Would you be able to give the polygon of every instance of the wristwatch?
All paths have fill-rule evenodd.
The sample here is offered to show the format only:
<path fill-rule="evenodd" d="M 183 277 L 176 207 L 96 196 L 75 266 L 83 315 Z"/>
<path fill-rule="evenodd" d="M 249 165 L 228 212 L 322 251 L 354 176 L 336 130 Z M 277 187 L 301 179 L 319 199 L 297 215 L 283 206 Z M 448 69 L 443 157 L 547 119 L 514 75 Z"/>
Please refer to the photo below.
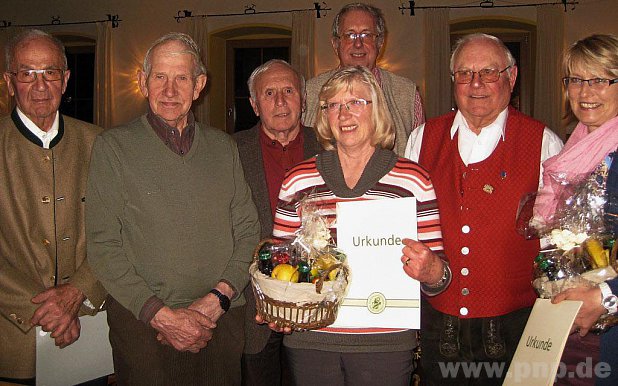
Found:
<path fill-rule="evenodd" d="M 229 310 L 231 302 L 229 297 L 223 294 L 219 291 L 217 289 L 213 289 L 209 292 L 213 294 L 219 299 L 219 303 L 222 309 L 226 312 Z"/>
<path fill-rule="evenodd" d="M 612 293 L 610 286 L 605 282 L 598 284 L 601 291 L 601 303 L 605 309 L 607 309 L 608 313 L 611 314 L 618 312 L 618 297 Z"/>

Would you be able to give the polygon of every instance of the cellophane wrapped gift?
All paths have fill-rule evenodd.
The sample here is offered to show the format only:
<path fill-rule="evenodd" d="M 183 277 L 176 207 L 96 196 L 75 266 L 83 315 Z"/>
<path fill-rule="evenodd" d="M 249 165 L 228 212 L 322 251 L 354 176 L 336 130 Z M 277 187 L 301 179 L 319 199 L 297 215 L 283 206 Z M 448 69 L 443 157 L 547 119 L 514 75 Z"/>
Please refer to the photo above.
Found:
<path fill-rule="evenodd" d="M 567 289 L 584 286 L 592 286 L 617 276 L 616 250 L 615 237 L 607 226 L 605 215 L 606 197 L 606 169 L 600 168 L 592 174 L 578 179 L 576 183 L 569 183 L 563 180 L 561 175 L 552 176 L 562 192 L 558 198 L 554 214 L 548 220 L 534 214 L 533 208 L 537 199 L 536 194 L 529 195 L 523 199 L 518 215 L 518 230 L 528 238 L 537 237 L 541 238 L 541 250 L 534 262 L 534 276 L 533 285 L 541 298 L 550 298 Z M 592 328 L 593 332 L 603 332 L 618 322 L 618 317 L 610 315 L 603 315 Z"/>
<path fill-rule="evenodd" d="M 338 307 L 344 297 L 349 278 L 349 271 L 345 254 L 334 245 L 326 220 L 308 198 L 300 201 L 302 217 L 300 227 L 293 238 L 288 240 L 265 239 L 260 242 L 254 251 L 254 260 L 250 267 L 251 282 L 256 300 L 257 313 L 266 321 L 275 323 L 278 327 L 288 327 L 298 331 L 322 328 L 332 324 L 336 318 Z"/>

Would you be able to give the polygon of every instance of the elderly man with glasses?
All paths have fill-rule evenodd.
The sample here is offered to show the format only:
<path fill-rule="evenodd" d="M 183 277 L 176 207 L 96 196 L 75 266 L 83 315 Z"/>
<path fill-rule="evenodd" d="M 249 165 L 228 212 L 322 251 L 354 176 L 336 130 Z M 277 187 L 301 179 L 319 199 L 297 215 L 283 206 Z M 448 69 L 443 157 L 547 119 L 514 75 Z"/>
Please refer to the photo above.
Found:
<path fill-rule="evenodd" d="M 386 29 L 384 17 L 381 10 L 371 5 L 360 3 L 352 3 L 343 7 L 335 17 L 333 22 L 331 44 L 339 60 L 339 68 L 349 66 L 362 66 L 367 68 L 372 72 L 385 95 L 388 108 L 395 125 L 396 133 L 393 151 L 399 155 L 403 156 L 408 137 L 413 129 L 425 122 L 425 118 L 420 96 L 415 83 L 409 79 L 394 74 L 377 66 L 377 60 L 386 37 Z M 318 95 L 321 88 L 337 69 L 333 69 L 307 81 L 307 110 L 303 117 L 303 124 L 310 127 L 314 127 L 319 113 L 319 104 Z"/>
<path fill-rule="evenodd" d="M 452 273 L 452 285 L 444 292 L 422 303 L 422 378 L 427 385 L 501 384 L 518 343 L 536 295 L 531 285 L 533 260 L 539 251 L 539 240 L 527 240 L 516 232 L 515 221 L 519 201 L 524 194 L 538 191 L 543 161 L 560 152 L 562 141 L 542 123 L 519 112 L 508 105 L 517 75 L 517 67 L 511 53 L 498 38 L 483 33 L 464 36 L 455 46 L 450 64 L 454 87 L 454 95 L 458 110 L 429 121 L 411 134 L 405 155 L 430 170 L 440 207 L 445 251 L 449 259 Z M 486 366 L 472 379 L 459 366 L 459 373 L 446 378 L 440 369 L 446 365 L 460 366 L 463 362 Z"/>
<path fill-rule="evenodd" d="M 0 380 L 24 384 L 35 384 L 35 326 L 41 326 L 44 331 L 49 331 L 57 346 L 64 347 L 79 339 L 80 331 L 79 314 L 95 314 L 104 300 L 105 292 L 92 273 L 86 261 L 86 248 L 84 218 L 84 200 L 91 149 L 95 138 L 101 129 L 93 125 L 64 116 L 58 110 L 70 75 L 62 42 L 39 30 L 28 30 L 14 37 L 5 47 L 6 69 L 4 76 L 10 95 L 15 98 L 16 107 L 10 116 L 0 118 L 0 279 Z"/>

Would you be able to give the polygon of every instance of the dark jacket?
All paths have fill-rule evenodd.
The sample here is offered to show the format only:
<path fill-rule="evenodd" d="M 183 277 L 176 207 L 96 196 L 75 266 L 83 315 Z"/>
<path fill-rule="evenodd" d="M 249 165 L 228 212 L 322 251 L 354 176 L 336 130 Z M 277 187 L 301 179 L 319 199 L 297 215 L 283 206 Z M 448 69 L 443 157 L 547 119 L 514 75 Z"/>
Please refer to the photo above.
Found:
<path fill-rule="evenodd" d="M 240 157 L 246 179 L 252 191 L 253 199 L 257 208 L 261 227 L 261 237 L 266 238 L 272 235 L 273 221 L 267 184 L 263 166 L 263 161 L 259 138 L 260 122 L 253 128 L 234 134 L 234 138 L 237 142 Z M 251 286 L 248 286 L 244 293 L 247 300 L 245 327 L 245 353 L 252 354 L 259 353 L 265 346 L 270 336 L 271 330 L 265 325 L 259 326 L 255 321 L 255 302 Z M 304 139 L 304 159 L 310 158 L 322 150 L 312 129 L 302 126 L 302 132 Z"/>

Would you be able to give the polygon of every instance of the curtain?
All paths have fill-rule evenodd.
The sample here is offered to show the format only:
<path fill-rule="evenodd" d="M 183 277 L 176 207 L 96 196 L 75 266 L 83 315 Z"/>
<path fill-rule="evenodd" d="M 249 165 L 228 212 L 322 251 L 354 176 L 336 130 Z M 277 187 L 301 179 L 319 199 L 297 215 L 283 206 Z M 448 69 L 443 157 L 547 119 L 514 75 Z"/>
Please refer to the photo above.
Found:
<path fill-rule="evenodd" d="M 108 128 L 112 127 L 113 97 L 113 85 L 112 28 L 111 23 L 107 22 L 96 22 L 97 35 L 95 59 L 95 82 L 94 105 L 94 124 L 104 128 Z"/>
<path fill-rule="evenodd" d="M 187 32 L 194 40 L 200 49 L 202 62 L 208 67 L 208 38 L 207 17 L 203 17 L 194 17 L 188 18 L 187 27 L 188 31 Z M 208 125 L 209 123 L 209 102 L 206 93 L 208 86 L 206 86 L 198 99 L 193 102 L 192 108 L 196 121 Z"/>
<path fill-rule="evenodd" d="M 560 7 L 549 5 L 537 6 L 537 47 L 534 98 L 534 111 L 533 116 L 544 123 L 564 139 L 566 134 L 561 126 L 561 114 L 563 104 L 561 80 L 561 63 L 563 52 L 564 13 Z"/>
<path fill-rule="evenodd" d="M 9 95 L 8 88 L 3 76 L 0 76 L 0 116 L 9 115 L 15 106 L 14 98 Z M 0 47 L 5 47 L 9 40 L 17 33 L 14 28 L 4 28 L 0 30 Z M 0 75 L 4 75 L 4 72 L 8 70 L 5 66 L 4 56 L 3 54 L 0 61 Z M 4 53 L 4 48 L 1 53 L 4 54 Z"/>
<path fill-rule="evenodd" d="M 449 66 L 450 56 L 450 42 L 449 9 L 427 9 L 425 12 L 424 24 L 425 36 L 425 69 L 426 77 L 425 92 L 426 98 L 424 102 L 426 117 L 431 118 L 444 114 L 451 110 L 451 100 L 452 96 L 451 87 L 451 79 Z"/>
<path fill-rule="evenodd" d="M 307 80 L 315 76 L 314 71 L 315 66 L 314 59 L 315 58 L 314 49 L 315 11 L 292 11 L 292 37 L 291 52 L 291 65 L 301 73 Z"/>

